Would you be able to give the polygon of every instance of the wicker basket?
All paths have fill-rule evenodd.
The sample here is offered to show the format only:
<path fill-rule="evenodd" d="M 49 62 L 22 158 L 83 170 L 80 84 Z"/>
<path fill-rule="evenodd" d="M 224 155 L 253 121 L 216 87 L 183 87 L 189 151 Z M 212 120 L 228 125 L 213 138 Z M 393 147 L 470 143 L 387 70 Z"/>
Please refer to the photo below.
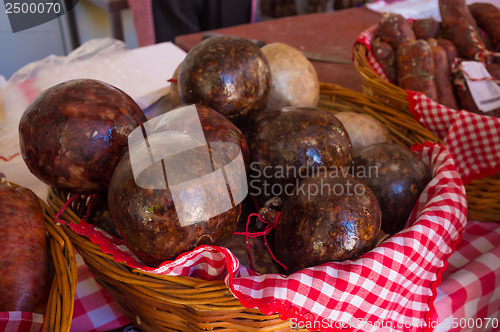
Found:
<path fill-rule="evenodd" d="M 354 60 L 355 66 L 361 77 L 363 92 L 369 96 L 373 97 L 380 102 L 399 111 L 401 116 L 409 118 L 414 118 L 409 109 L 409 105 L 406 91 L 395 85 L 387 82 L 380 77 L 372 68 L 369 63 L 367 55 L 368 50 L 364 44 L 356 43 L 354 50 Z M 468 207 L 468 217 L 475 220 L 491 222 L 500 222 L 500 200 L 497 195 L 500 190 L 500 173 L 493 176 L 487 176 L 481 179 L 472 180 L 466 187 Z"/>
<path fill-rule="evenodd" d="M 246 309 L 232 294 L 222 280 L 208 281 L 191 277 L 182 277 L 157 275 L 130 268 L 123 264 L 115 262 L 110 255 L 102 252 L 97 244 L 92 243 L 86 236 L 78 235 L 67 226 L 62 226 L 100 285 L 107 290 L 134 324 L 144 331 L 203 331 L 212 330 L 235 331 L 298 331 L 291 328 L 290 322 L 281 320 L 277 314 L 266 316 L 257 309 Z M 369 96 L 330 84 L 321 84 L 322 97 L 320 103 L 320 108 L 333 112 L 349 110 L 371 114 L 386 124 L 393 136 L 395 142 L 408 146 L 426 141 L 437 141 L 437 138 L 417 123 L 413 118 L 402 116 L 391 108 L 381 104 Z M 65 208 L 60 218 L 69 222 L 77 223 L 86 212 L 89 199 L 84 197 L 78 197 Z M 48 202 L 51 207 L 51 216 L 61 209 L 69 199 L 70 194 L 50 189 Z"/>
<path fill-rule="evenodd" d="M 320 87 L 321 95 L 318 107 L 324 110 L 335 113 L 346 111 L 351 111 L 369 114 L 385 124 L 392 136 L 394 142 L 411 148 L 414 144 L 426 142 L 433 142 L 442 143 L 439 138 L 421 125 L 412 116 L 408 116 L 388 105 L 379 102 L 376 98 L 341 87 L 337 85 L 325 83 L 321 83 Z"/>
<path fill-rule="evenodd" d="M 123 264 L 115 262 L 111 255 L 103 253 L 98 245 L 90 241 L 87 237 L 76 234 L 69 227 L 64 226 L 65 231 L 100 285 L 107 290 L 131 321 L 142 331 L 202 331 L 213 330 L 236 331 L 290 331 L 290 323 L 282 321 L 277 315 L 265 316 L 256 309 L 246 309 L 232 294 L 222 280 L 208 281 L 191 277 L 157 275 L 130 268 Z M 80 197 L 73 201 L 64 211 L 60 218 L 70 222 L 78 223 L 87 208 L 88 200 Z M 49 203 L 54 210 L 60 210 L 69 197 L 67 194 L 51 189 L 49 193 Z"/>
<path fill-rule="evenodd" d="M 74 306 L 74 298 L 77 282 L 77 267 L 73 247 L 68 237 L 62 229 L 60 225 L 56 225 L 53 221 L 52 217 L 54 212 L 43 200 L 39 199 L 41 205 L 44 211 L 45 225 L 48 232 L 50 256 L 54 270 L 54 277 L 44 318 L 42 329 L 43 332 L 67 332 L 70 330 Z M 20 186 L 10 183 L 11 186 L 15 188 Z"/>

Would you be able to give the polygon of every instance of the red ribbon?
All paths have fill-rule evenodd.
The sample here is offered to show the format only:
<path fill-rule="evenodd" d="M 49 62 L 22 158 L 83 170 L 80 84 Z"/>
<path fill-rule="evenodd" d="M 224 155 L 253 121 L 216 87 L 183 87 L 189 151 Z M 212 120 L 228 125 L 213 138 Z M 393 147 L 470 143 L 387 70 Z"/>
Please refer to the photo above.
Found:
<path fill-rule="evenodd" d="M 167 82 L 171 83 L 178 84 L 178 80 L 174 78 L 170 78 L 172 79 L 168 79 Z"/>
<path fill-rule="evenodd" d="M 0 159 L 6 162 L 7 162 L 13 159 L 19 155 L 20 155 L 19 151 L 18 153 L 16 153 L 8 157 L 4 157 L 0 155 Z"/>
<path fill-rule="evenodd" d="M 59 218 L 64 212 L 69 205 L 70 205 L 72 201 L 76 199 L 79 196 L 76 194 L 74 194 L 65 202 L 61 208 L 54 216 L 54 222 L 67 225 L 67 221 L 63 220 Z M 91 195 L 86 211 L 85 215 L 80 219 L 86 221 L 86 220 L 90 215 L 91 209 L 93 206 L 95 199 L 96 195 Z"/>
<path fill-rule="evenodd" d="M 470 36 L 475 45 L 479 50 L 479 52 L 475 54 L 474 58 L 476 60 L 484 63 L 486 60 L 488 56 L 499 57 L 500 57 L 500 53 L 490 51 L 490 50 L 486 49 L 485 45 L 479 41 L 476 37 L 476 35 L 474 32 L 474 28 L 470 25 L 467 27 L 469 28 Z"/>
<path fill-rule="evenodd" d="M 471 39 L 479 51 L 475 54 L 474 59 L 480 62 L 485 62 L 488 56 L 500 57 L 500 53 L 491 51 L 486 48 L 483 43 L 482 43 L 476 38 L 476 34 L 474 32 L 474 28 L 470 25 L 468 26 Z M 451 65 L 451 73 L 460 73 L 471 81 L 483 81 L 490 80 L 500 85 L 500 81 L 493 77 L 485 77 L 476 79 L 469 76 L 468 73 L 463 70 L 461 63 L 462 59 L 456 57 Z M 464 81 L 454 81 L 459 86 L 461 90 L 466 90 L 466 86 Z"/>
<path fill-rule="evenodd" d="M 74 194 L 65 202 L 61 208 L 54 216 L 54 222 L 66 225 L 67 223 L 68 222 L 59 218 L 64 212 L 71 202 L 79 196 L 76 194 Z"/>
<path fill-rule="evenodd" d="M 275 229 L 281 213 L 277 211 L 277 216 L 272 224 L 265 220 L 263 220 L 261 216 L 257 213 L 253 213 L 248 216 L 246 227 L 246 232 L 235 232 L 234 235 L 244 235 L 246 238 L 246 242 L 249 254 L 250 263 L 253 270 L 256 271 L 253 263 L 252 256 L 249 243 L 249 238 L 253 238 L 261 236 L 264 236 L 264 240 L 266 247 L 274 261 L 276 262 L 287 271 L 287 267 L 283 264 L 276 258 L 272 252 L 271 248 L 270 248 L 267 240 L 267 236 L 271 231 L 271 230 Z M 264 230 L 260 232 L 251 233 L 248 229 L 252 216 L 257 216 L 266 226 Z"/>

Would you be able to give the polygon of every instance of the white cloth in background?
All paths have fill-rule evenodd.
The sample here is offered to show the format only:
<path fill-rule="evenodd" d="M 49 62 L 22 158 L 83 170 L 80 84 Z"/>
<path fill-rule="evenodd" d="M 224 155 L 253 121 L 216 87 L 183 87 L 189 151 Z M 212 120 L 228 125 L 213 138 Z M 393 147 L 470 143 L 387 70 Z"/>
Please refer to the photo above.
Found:
<path fill-rule="evenodd" d="M 54 85 L 71 79 L 90 78 L 104 81 L 119 88 L 131 96 L 143 109 L 150 105 L 167 93 L 170 85 L 167 80 L 171 78 L 177 66 L 184 58 L 186 53 L 172 43 L 162 43 L 130 50 L 126 46 L 124 42 L 110 38 L 90 40 L 66 56 L 50 56 L 22 67 L 6 82 L 0 85 L 0 173 L 4 174 L 8 180 L 31 189 L 42 199 L 46 199 L 48 187 L 30 173 L 20 154 L 18 124 L 23 112 L 39 93 Z"/>

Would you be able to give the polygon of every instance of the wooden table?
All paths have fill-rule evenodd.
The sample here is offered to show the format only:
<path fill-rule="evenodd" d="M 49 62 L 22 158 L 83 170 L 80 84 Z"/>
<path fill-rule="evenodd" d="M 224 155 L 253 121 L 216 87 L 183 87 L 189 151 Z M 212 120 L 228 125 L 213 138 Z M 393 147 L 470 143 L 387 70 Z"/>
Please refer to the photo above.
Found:
<path fill-rule="evenodd" d="M 377 24 L 380 19 L 380 14 L 363 7 L 358 7 L 331 12 L 294 16 L 214 30 L 216 32 L 235 35 L 247 38 L 262 40 L 267 43 L 276 42 L 284 42 L 302 50 L 333 55 L 349 59 L 352 58 L 353 44 L 361 32 L 372 25 Z M 334 83 L 353 90 L 361 91 L 361 80 L 353 64 L 337 64 L 311 61 L 316 68 L 320 82 Z M 188 51 L 202 40 L 202 33 L 194 33 L 176 37 L 175 43 L 184 50 Z"/>

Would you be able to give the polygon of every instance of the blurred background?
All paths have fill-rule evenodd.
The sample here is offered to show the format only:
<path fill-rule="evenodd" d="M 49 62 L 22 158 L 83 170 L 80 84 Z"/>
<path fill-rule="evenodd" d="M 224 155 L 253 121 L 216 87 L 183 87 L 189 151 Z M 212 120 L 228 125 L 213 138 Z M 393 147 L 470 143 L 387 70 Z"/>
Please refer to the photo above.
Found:
<path fill-rule="evenodd" d="M 145 4 L 156 11 L 154 16 L 158 23 L 158 16 L 164 15 L 161 11 L 162 2 L 170 4 L 170 0 L 79 0 L 74 8 L 68 13 L 41 25 L 22 31 L 13 33 L 7 16 L 4 2 L 0 1 L 0 75 L 7 81 L 12 74 L 25 65 L 34 61 L 42 59 L 52 54 L 57 55 L 66 55 L 80 45 L 91 39 L 111 37 L 123 40 L 130 49 L 155 42 L 168 40 L 175 35 L 175 31 L 157 37 L 155 41 L 145 39 L 141 27 L 150 22 L 141 17 L 142 13 L 136 13 L 146 8 Z M 253 6 L 251 16 L 247 15 L 246 22 L 242 21 L 235 12 L 222 13 L 215 23 L 198 26 L 198 31 L 204 27 L 213 28 L 228 26 L 242 23 L 254 22 L 280 17 L 310 13 L 336 10 L 362 4 L 365 0 L 247 0 Z M 183 0 L 182 5 L 178 5 L 184 20 L 187 13 L 182 11 L 186 4 L 197 0 Z M 168 26 L 155 26 L 156 29 L 169 30 Z M 196 25 L 191 25 L 191 29 L 196 29 Z M 223 4 L 224 0 L 219 1 Z M 164 22 L 168 21 L 165 17 Z"/>

